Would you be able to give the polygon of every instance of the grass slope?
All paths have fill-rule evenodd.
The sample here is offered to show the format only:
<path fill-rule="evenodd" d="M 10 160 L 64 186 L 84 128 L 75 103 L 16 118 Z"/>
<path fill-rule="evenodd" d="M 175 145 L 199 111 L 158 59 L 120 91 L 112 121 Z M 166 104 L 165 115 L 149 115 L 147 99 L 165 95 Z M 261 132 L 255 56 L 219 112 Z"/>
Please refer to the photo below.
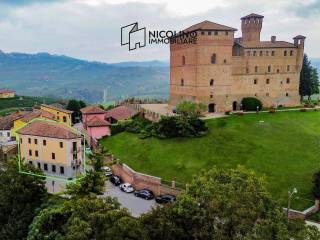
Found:
<path fill-rule="evenodd" d="M 189 139 L 172 139 L 162 140 L 155 138 L 139 139 L 138 135 L 127 133 L 122 133 L 102 140 L 102 144 L 124 162 L 135 170 L 161 177 L 166 180 L 174 180 L 185 183 L 190 181 L 193 175 L 198 174 L 203 169 L 207 169 L 216 166 L 220 168 L 232 168 L 238 165 L 243 165 L 254 170 L 259 174 L 265 176 L 271 194 L 285 206 L 287 201 L 287 191 L 294 187 L 298 188 L 298 198 L 293 200 L 293 208 L 302 209 L 312 205 L 310 189 L 312 184 L 312 175 L 320 167 L 320 112 L 290 112 L 273 114 L 268 113 L 260 114 L 248 114 L 244 116 L 233 116 L 226 118 L 208 120 L 209 132 L 205 137 Z"/>

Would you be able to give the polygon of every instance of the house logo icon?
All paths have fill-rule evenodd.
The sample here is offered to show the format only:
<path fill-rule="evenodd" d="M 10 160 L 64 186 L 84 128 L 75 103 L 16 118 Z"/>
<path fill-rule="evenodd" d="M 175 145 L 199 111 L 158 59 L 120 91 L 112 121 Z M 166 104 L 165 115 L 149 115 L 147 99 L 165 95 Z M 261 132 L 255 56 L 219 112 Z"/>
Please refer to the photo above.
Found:
<path fill-rule="evenodd" d="M 141 48 L 146 46 L 146 28 L 144 27 L 139 29 L 138 27 L 138 23 L 136 22 L 123 27 L 121 27 L 121 46 L 125 45 L 129 45 L 129 51 L 134 50 L 138 48 Z"/>

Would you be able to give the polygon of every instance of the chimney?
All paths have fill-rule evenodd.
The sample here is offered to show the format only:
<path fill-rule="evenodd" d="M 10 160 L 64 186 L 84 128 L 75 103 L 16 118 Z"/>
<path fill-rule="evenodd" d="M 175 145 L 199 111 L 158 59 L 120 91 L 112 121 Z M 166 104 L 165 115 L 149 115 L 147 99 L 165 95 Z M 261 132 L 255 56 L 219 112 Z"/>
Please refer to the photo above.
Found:
<path fill-rule="evenodd" d="M 276 42 L 276 36 L 271 36 L 271 42 L 274 43 Z"/>

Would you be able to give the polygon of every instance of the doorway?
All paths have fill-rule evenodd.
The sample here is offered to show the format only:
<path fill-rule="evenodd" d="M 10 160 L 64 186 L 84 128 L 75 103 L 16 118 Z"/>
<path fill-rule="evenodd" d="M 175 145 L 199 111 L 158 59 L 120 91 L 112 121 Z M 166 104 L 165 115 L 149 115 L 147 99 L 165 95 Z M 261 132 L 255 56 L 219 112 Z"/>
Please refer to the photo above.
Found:
<path fill-rule="evenodd" d="M 208 112 L 211 113 L 215 112 L 215 104 L 211 103 L 213 104 L 209 104 L 208 107 Z"/>

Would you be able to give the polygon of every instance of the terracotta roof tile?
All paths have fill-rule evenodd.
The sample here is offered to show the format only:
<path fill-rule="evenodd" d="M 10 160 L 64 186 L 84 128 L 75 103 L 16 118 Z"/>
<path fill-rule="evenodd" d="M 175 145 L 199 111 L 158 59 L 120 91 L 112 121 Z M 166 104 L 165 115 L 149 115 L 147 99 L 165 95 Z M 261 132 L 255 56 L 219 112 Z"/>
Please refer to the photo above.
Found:
<path fill-rule="evenodd" d="M 94 105 L 92 105 L 81 109 L 80 111 L 85 114 L 100 114 L 105 113 L 105 111 L 99 107 Z"/>
<path fill-rule="evenodd" d="M 15 93 L 15 91 L 7 89 L 0 89 L 0 94 L 9 93 Z"/>
<path fill-rule="evenodd" d="M 197 24 L 191 26 L 184 30 L 185 31 L 205 30 L 220 30 L 235 31 L 238 29 L 234 28 L 219 24 L 209 21 L 206 20 L 206 21 L 201 22 Z"/>
<path fill-rule="evenodd" d="M 263 15 L 255 14 L 256 13 L 252 13 L 250 14 L 245 16 L 240 19 L 242 19 L 255 17 L 256 18 L 264 18 L 264 16 Z"/>
<path fill-rule="evenodd" d="M 109 126 L 112 124 L 108 122 L 108 121 L 100 119 L 96 117 L 95 117 L 89 121 L 86 122 L 86 126 L 90 127 L 94 127 Z"/>
<path fill-rule="evenodd" d="M 41 106 L 55 110 L 69 114 L 70 114 L 74 111 L 70 111 L 63 108 L 58 107 L 54 105 L 51 105 L 41 104 Z"/>
<path fill-rule="evenodd" d="M 54 116 L 55 115 L 51 113 L 43 110 L 34 110 L 34 111 L 26 113 L 20 117 L 20 121 L 21 120 L 26 123 L 36 118 L 40 118 L 42 117 L 53 120 L 55 119 Z"/>
<path fill-rule="evenodd" d="M 124 120 L 128 119 L 133 116 L 136 115 L 137 112 L 134 110 L 128 107 L 124 106 L 119 106 L 107 111 L 106 112 L 106 119 L 110 117 L 117 120 Z"/>
<path fill-rule="evenodd" d="M 17 131 L 19 134 L 26 135 L 37 136 L 53 138 L 66 139 L 72 139 L 79 138 L 82 136 L 73 129 L 61 123 L 45 121 L 40 120 L 36 120 L 28 124 L 24 127 Z"/>
<path fill-rule="evenodd" d="M 19 118 L 24 114 L 27 112 L 22 111 L 18 111 L 13 113 L 12 113 L 9 115 L 5 116 L 1 118 L 0 119 L 0 130 L 9 130 L 13 127 L 14 123 L 15 120 Z"/>

